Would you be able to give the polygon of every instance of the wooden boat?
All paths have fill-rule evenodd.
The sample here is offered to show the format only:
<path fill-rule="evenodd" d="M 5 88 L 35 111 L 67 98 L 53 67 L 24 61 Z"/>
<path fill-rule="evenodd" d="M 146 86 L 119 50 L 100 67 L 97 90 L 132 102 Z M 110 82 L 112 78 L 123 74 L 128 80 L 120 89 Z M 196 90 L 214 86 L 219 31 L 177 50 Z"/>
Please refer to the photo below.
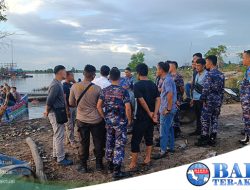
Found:
<path fill-rule="evenodd" d="M 9 123 L 18 119 L 22 117 L 26 114 L 28 113 L 28 95 L 23 95 L 21 101 L 17 103 L 13 106 L 7 108 L 2 118 L 1 123 L 4 124 Z"/>

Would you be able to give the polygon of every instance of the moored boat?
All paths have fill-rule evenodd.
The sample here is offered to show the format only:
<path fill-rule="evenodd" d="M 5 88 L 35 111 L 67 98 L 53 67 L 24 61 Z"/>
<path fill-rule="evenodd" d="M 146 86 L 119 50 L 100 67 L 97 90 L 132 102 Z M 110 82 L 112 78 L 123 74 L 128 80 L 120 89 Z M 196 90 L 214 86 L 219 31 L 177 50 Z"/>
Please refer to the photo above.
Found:
<path fill-rule="evenodd" d="M 7 108 L 2 118 L 1 123 L 4 124 L 9 123 L 18 119 L 22 117 L 26 114 L 28 113 L 28 95 L 23 95 L 21 101 L 17 103 L 13 106 Z"/>

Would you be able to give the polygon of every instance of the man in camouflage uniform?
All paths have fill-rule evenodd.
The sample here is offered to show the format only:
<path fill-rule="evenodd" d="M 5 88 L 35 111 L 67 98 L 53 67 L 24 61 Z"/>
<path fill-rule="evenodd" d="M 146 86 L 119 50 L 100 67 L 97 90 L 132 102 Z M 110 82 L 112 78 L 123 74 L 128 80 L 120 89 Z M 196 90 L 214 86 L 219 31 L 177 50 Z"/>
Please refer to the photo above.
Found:
<path fill-rule="evenodd" d="M 184 81 L 182 75 L 181 75 L 177 72 L 178 64 L 178 63 L 174 61 L 170 61 L 172 62 L 169 62 L 170 67 L 169 71 L 171 74 L 176 85 L 177 95 L 177 107 L 179 108 L 180 105 L 183 100 L 184 88 Z M 178 137 L 180 134 L 181 133 L 180 126 L 179 109 L 178 109 L 175 115 L 173 123 L 174 130 L 175 134 L 175 137 Z"/>
<path fill-rule="evenodd" d="M 246 71 L 244 79 L 241 85 L 240 95 L 241 99 L 242 108 L 243 112 L 243 120 L 245 124 L 245 139 L 241 140 L 240 139 L 240 143 L 244 145 L 248 145 L 249 144 L 250 126 L 250 50 L 246 51 L 245 51 L 243 55 L 243 65 L 247 67 L 247 71 Z"/>
<path fill-rule="evenodd" d="M 131 124 L 131 110 L 130 99 L 128 91 L 120 86 L 119 87 L 120 72 L 117 68 L 113 68 L 110 72 L 110 80 L 112 81 L 112 85 L 102 90 L 97 106 L 99 112 L 101 116 L 105 119 L 106 123 L 107 134 L 106 145 L 106 158 L 108 162 L 109 166 L 108 165 L 109 169 L 112 173 L 114 171 L 113 177 L 115 180 L 123 178 L 128 176 L 128 174 L 124 172 L 121 172 L 121 166 L 124 159 L 125 153 L 125 147 L 127 139 L 127 126 Z M 102 111 L 104 107 L 105 112 Z"/>
<path fill-rule="evenodd" d="M 198 146 L 215 145 L 215 141 L 217 136 L 218 124 L 218 118 L 220 114 L 220 110 L 223 102 L 224 88 L 225 78 L 223 74 L 217 68 L 217 57 L 213 55 L 206 57 L 206 67 L 209 71 L 206 76 L 205 79 L 202 94 L 200 98 L 204 103 L 204 104 L 201 115 L 202 130 L 200 138 L 196 144 Z"/>
<path fill-rule="evenodd" d="M 134 91 L 135 77 L 133 75 L 132 71 L 130 67 L 127 67 L 125 70 L 125 77 L 121 77 L 119 83 L 119 85 L 123 87 L 124 89 L 128 90 L 130 98 L 131 104 L 133 111 L 135 108 L 135 102 Z"/>

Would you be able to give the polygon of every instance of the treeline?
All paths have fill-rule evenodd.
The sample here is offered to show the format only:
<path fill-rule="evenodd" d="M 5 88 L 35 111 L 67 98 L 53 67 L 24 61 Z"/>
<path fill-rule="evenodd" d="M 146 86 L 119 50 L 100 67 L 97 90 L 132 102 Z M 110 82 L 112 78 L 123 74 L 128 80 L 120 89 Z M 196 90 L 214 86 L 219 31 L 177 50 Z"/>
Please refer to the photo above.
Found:
<path fill-rule="evenodd" d="M 39 74 L 48 73 L 53 73 L 53 68 L 47 68 L 49 69 L 41 70 L 26 70 L 27 73 Z M 79 73 L 84 72 L 82 70 L 78 70 L 74 68 L 73 68 L 69 71 L 71 71 L 75 73 Z"/>
<path fill-rule="evenodd" d="M 49 73 L 47 74 L 53 73 L 53 69 L 51 68 L 43 70 L 28 70 L 24 71 L 27 73 L 34 74 L 40 74 Z M 74 73 L 83 73 L 83 70 L 80 70 L 73 68 L 69 71 L 72 71 Z M 126 70 L 124 69 L 120 69 L 121 72 L 123 72 Z M 97 72 L 100 72 L 98 69 Z"/>

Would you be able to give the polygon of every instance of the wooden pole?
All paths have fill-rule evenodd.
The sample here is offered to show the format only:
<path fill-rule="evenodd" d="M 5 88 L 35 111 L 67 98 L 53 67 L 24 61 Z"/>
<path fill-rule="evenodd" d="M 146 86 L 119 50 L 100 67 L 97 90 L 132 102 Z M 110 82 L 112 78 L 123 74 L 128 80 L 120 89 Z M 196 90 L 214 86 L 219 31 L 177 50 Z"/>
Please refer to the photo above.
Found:
<path fill-rule="evenodd" d="M 43 170 L 43 162 L 38 152 L 37 146 L 36 145 L 34 141 L 29 137 L 27 139 L 26 137 L 26 142 L 29 146 L 32 154 L 32 156 L 34 160 L 36 168 L 36 174 L 40 181 L 43 182 L 47 181 L 47 178 Z"/>

